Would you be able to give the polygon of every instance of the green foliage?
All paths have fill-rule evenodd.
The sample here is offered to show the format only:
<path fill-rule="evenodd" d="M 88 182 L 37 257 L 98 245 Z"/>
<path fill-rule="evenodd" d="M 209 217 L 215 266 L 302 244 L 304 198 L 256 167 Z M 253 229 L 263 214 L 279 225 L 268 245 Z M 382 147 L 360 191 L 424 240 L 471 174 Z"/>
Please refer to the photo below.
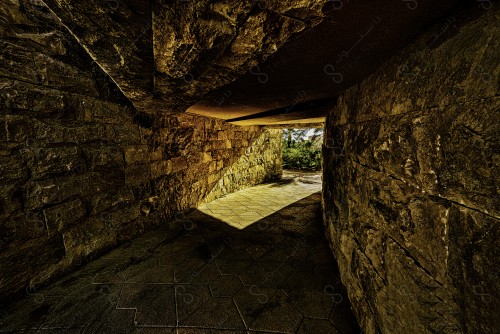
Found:
<path fill-rule="evenodd" d="M 305 136 L 308 132 L 310 133 L 309 129 L 287 129 L 283 131 L 283 167 L 286 169 L 298 169 L 317 170 L 321 169 L 321 149 L 322 129 L 315 129 L 313 135 Z"/>

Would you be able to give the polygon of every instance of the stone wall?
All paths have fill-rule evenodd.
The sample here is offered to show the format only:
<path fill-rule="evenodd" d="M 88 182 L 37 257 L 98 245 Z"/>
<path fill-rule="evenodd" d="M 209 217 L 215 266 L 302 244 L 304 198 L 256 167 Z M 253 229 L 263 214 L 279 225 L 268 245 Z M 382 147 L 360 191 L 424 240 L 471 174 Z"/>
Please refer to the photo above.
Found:
<path fill-rule="evenodd" d="M 136 111 L 117 88 L 40 2 L 11 0 L 0 4 L 0 41 L 1 45 L 0 72 L 0 300 L 4 301 L 30 286 L 29 291 L 123 241 L 139 235 L 150 226 L 166 222 L 177 213 L 197 206 L 209 194 L 213 198 L 256 182 L 279 177 L 281 151 L 278 130 L 269 131 L 260 127 L 237 127 L 218 120 L 183 114 L 169 114 L 153 117 Z M 254 159 L 254 155 L 261 156 L 244 177 L 232 176 L 233 164 L 242 159 Z M 221 188 L 219 181 L 222 177 L 232 183 Z"/>
<path fill-rule="evenodd" d="M 204 199 L 204 202 L 209 202 L 226 194 L 261 183 L 281 178 L 283 172 L 282 163 L 282 131 L 275 129 L 268 129 L 255 140 L 251 146 L 247 147 L 245 151 L 238 160 L 227 169 L 217 175 L 220 179 Z"/>
<path fill-rule="evenodd" d="M 337 106 L 327 117 L 324 146 L 324 219 L 331 246 L 340 267 L 343 282 L 348 291 L 352 306 L 365 333 L 496 333 L 499 327 L 500 285 L 498 264 L 500 211 L 499 190 L 500 135 L 499 62 L 500 12 L 495 4 L 488 10 L 475 8 L 446 18 L 386 63 L 367 79 L 342 93 Z"/>

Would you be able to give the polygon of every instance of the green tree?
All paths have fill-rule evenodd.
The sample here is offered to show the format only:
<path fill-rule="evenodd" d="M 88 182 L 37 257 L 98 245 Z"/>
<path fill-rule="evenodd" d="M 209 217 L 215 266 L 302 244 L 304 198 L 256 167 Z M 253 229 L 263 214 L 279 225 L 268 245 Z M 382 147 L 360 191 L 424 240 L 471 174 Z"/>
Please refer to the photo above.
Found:
<path fill-rule="evenodd" d="M 283 129 L 283 167 L 292 169 L 319 170 L 321 167 L 321 145 L 323 133 L 323 129 Z"/>

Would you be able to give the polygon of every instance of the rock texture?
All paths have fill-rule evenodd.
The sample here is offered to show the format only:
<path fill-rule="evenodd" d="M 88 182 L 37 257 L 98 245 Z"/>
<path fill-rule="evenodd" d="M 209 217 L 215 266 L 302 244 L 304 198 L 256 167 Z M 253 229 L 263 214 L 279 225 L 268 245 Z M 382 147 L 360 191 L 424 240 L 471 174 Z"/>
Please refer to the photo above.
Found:
<path fill-rule="evenodd" d="M 272 55 L 285 44 L 322 21 L 325 2 L 321 0 L 307 1 L 288 1 L 281 3 L 269 1 L 230 1 L 224 0 L 182 1 L 159 0 L 153 8 L 153 39 L 155 59 L 155 67 L 158 72 L 155 77 L 155 88 L 157 96 L 165 100 L 170 99 L 174 96 L 181 97 L 184 101 L 192 101 L 187 106 L 191 105 L 208 92 L 230 83 L 246 72 L 255 70 L 256 66 Z M 182 105 L 181 101 L 176 101 L 177 105 Z"/>
<path fill-rule="evenodd" d="M 282 165 L 282 158 L 281 154 L 282 150 L 282 131 L 275 129 L 268 129 L 254 141 L 254 143 L 246 149 L 244 154 L 228 168 L 216 176 L 220 179 L 203 200 L 209 202 L 229 193 L 264 182 L 281 178 L 283 172 Z"/>
<path fill-rule="evenodd" d="M 135 106 L 140 108 L 144 113 L 146 106 L 153 106 L 154 62 L 152 39 L 153 34 L 152 30 L 151 9 L 148 1 L 120 0 L 95 0 L 81 1 L 59 0 L 39 0 L 31 2 L 42 7 L 54 16 L 61 22 L 96 63 L 115 82 L 119 88 Z M 172 105 L 164 107 L 164 111 L 171 111 Z"/>
<path fill-rule="evenodd" d="M 45 3 L 84 47 L 91 57 L 112 79 L 139 110 L 149 113 L 182 112 L 208 92 L 229 83 L 274 53 L 288 41 L 319 23 L 323 19 L 322 11 L 325 1 L 290 1 L 283 4 L 273 4 L 269 1 L 253 1 L 237 2 L 224 0 L 212 1 L 159 0 L 154 2 L 130 0 L 91 0 L 82 2 L 65 0 L 41 0 L 37 3 Z"/>
<path fill-rule="evenodd" d="M 168 114 L 154 118 L 137 111 L 42 2 L 13 0 L 1 3 L 0 38 L 1 47 L 0 64 L 0 297 L 2 301 L 29 286 L 38 286 L 108 248 L 140 234 L 149 227 L 201 203 L 208 193 L 212 198 L 248 185 L 277 177 L 281 168 L 279 136 L 280 130 L 266 130 L 260 127 L 238 127 L 214 119 L 184 114 Z M 231 165 L 245 157 L 253 160 L 253 165 L 244 164 L 245 172 Z M 219 179 L 230 178 L 233 186 L 220 188 Z"/>
<path fill-rule="evenodd" d="M 488 10 L 480 9 L 456 14 L 421 36 L 367 79 L 340 95 L 338 105 L 327 118 L 324 148 L 324 218 L 326 229 L 355 313 L 365 333 L 496 333 L 500 322 L 497 311 L 500 307 L 498 257 L 500 207 L 498 183 L 500 148 L 499 56 L 500 12 L 496 6 Z"/>

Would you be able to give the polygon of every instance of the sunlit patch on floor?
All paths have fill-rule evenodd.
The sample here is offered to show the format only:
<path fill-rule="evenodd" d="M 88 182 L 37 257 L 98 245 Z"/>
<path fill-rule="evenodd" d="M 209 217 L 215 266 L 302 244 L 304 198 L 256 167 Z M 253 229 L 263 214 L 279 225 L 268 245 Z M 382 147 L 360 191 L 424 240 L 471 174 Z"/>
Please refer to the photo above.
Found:
<path fill-rule="evenodd" d="M 277 182 L 259 185 L 236 192 L 197 207 L 200 211 L 232 226 L 239 229 L 243 229 L 248 226 L 284 208 L 285 207 L 321 190 L 321 180 L 319 174 L 285 173 L 283 179 Z"/>

